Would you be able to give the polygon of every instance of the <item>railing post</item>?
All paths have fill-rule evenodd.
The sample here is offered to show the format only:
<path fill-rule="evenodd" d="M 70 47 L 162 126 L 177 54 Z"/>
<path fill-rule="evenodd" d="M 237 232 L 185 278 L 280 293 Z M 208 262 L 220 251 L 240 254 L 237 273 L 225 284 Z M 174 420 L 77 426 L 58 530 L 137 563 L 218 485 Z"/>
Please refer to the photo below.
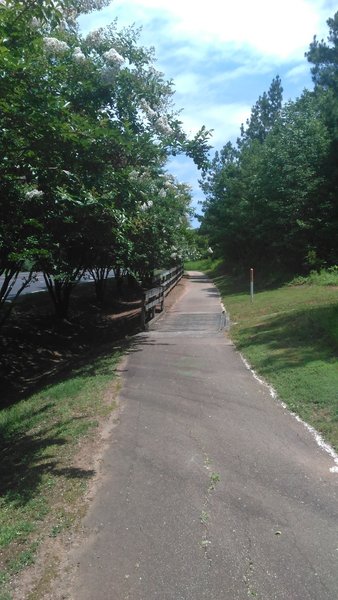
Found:
<path fill-rule="evenodd" d="M 147 329 L 147 322 L 155 317 L 156 311 L 156 307 L 160 307 L 161 313 L 164 309 L 164 303 L 166 295 L 171 291 L 183 275 L 183 269 L 181 265 L 173 268 L 160 274 L 159 279 L 160 284 L 155 288 L 150 289 L 143 292 L 141 306 L 140 323 L 142 330 Z"/>

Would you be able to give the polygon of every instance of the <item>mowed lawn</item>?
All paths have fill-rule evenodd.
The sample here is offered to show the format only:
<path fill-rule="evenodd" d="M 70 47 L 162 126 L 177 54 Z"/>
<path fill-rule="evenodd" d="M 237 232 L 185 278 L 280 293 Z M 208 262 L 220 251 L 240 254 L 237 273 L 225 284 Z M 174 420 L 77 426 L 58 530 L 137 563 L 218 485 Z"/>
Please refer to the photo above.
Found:
<path fill-rule="evenodd" d="M 206 271 L 219 289 L 231 321 L 230 335 L 237 348 L 241 352 L 258 374 L 274 387 L 279 397 L 296 413 L 303 419 L 316 428 L 333 447 L 338 451 L 338 269 L 311 275 L 307 278 L 300 277 L 281 285 L 274 286 L 271 282 L 265 287 L 262 277 L 256 274 L 255 291 L 253 301 L 250 296 L 249 272 L 238 278 L 222 273 L 222 266 L 219 262 L 207 260 L 189 264 L 185 267 Z"/>

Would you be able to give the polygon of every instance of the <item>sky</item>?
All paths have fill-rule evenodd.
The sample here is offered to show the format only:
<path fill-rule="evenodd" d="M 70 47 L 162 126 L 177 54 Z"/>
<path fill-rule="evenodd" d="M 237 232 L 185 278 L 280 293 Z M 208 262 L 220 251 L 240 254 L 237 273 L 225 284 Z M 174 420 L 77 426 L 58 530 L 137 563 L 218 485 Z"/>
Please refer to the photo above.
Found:
<path fill-rule="evenodd" d="M 186 132 L 192 136 L 204 125 L 213 131 L 210 143 L 213 147 L 212 154 L 230 140 L 234 142 L 239 134 L 241 125 L 250 115 L 251 108 L 263 92 L 268 90 L 272 80 L 277 74 L 281 77 L 285 101 L 297 98 L 305 88 L 311 89 L 312 84 L 309 64 L 304 56 L 315 34 L 320 39 L 326 39 L 328 34 L 327 19 L 333 16 L 338 8 L 335 0 L 233 0 L 113 0 L 109 6 L 79 18 L 80 29 L 83 34 L 107 25 L 117 18 L 120 27 L 134 24 L 141 29 L 139 44 L 155 48 L 156 68 L 164 73 L 166 79 L 173 79 L 175 92 L 174 100 L 176 110 L 182 109 L 180 119 Z M 180 182 L 188 183 L 192 189 L 194 210 L 200 214 L 203 194 L 198 185 L 199 173 L 191 159 L 182 156 L 171 159 L 167 168 Z M 198 221 L 193 218 L 192 225 L 197 227 Z"/>

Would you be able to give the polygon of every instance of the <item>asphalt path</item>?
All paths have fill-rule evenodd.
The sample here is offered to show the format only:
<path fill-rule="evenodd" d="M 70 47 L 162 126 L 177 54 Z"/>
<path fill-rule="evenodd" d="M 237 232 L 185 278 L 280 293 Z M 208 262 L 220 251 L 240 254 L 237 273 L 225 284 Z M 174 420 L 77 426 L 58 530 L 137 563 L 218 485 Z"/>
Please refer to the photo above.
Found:
<path fill-rule="evenodd" d="M 216 288 L 201 274 L 192 272 L 184 296 L 147 332 L 136 337 L 123 370 L 124 383 L 120 397 L 121 408 L 120 423 L 114 430 L 103 463 L 103 480 L 85 519 L 86 538 L 73 558 L 76 571 L 70 596 L 74 600 L 232 600 L 338 600 L 338 473 L 329 472 L 334 460 L 315 442 L 312 434 L 272 397 L 267 388 L 255 379 L 222 329 L 221 304 Z"/>

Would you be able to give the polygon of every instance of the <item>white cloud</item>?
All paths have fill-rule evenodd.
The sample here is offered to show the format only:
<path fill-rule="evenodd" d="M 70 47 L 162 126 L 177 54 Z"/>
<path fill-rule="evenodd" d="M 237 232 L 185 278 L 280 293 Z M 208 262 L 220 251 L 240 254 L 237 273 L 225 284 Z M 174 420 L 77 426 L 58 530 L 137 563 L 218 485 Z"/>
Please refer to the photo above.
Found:
<path fill-rule="evenodd" d="M 246 60 L 244 58 L 242 64 L 234 69 L 230 69 L 226 71 L 219 74 L 217 78 L 214 79 L 215 84 L 238 79 L 248 75 L 253 76 L 251 75 L 265 74 L 271 72 L 271 64 L 264 61 L 260 61 Z"/>
<path fill-rule="evenodd" d="M 239 103 L 210 104 L 204 105 L 202 104 L 189 107 L 189 113 L 182 112 L 179 117 L 183 124 L 184 129 L 189 136 L 194 136 L 204 123 L 207 129 L 213 129 L 212 137 L 210 142 L 212 146 L 217 147 L 223 145 L 230 139 L 235 139 L 239 136 L 241 123 L 244 123 L 249 116 L 252 108 L 248 105 Z"/>
<path fill-rule="evenodd" d="M 204 77 L 200 74 L 185 72 L 175 76 L 174 83 L 175 88 L 180 91 L 178 92 L 181 94 L 197 95 L 201 92 L 201 87 L 205 85 Z"/>
<path fill-rule="evenodd" d="M 209 0 L 207 4 L 201 0 L 197 0 L 192 4 L 183 0 L 115 0 L 109 8 L 101 12 L 106 16 L 110 10 L 113 19 L 116 15 L 122 24 L 134 22 L 143 25 L 147 28 L 158 20 L 165 23 L 166 36 L 174 42 L 180 40 L 190 41 L 198 46 L 217 46 L 224 44 L 231 44 L 238 48 L 247 48 L 257 53 L 285 60 L 300 55 L 315 33 L 320 34 L 322 27 L 322 10 L 325 14 L 329 10 L 325 0 L 285 0 L 281 2 L 273 2 L 269 0 L 237 0 L 233 2 L 226 0 Z"/>
<path fill-rule="evenodd" d="M 284 77 L 289 80 L 293 82 L 298 82 L 299 80 L 303 80 L 304 76 L 308 75 L 310 71 L 310 67 L 309 63 L 305 62 L 302 63 L 292 68 L 286 73 Z"/>

